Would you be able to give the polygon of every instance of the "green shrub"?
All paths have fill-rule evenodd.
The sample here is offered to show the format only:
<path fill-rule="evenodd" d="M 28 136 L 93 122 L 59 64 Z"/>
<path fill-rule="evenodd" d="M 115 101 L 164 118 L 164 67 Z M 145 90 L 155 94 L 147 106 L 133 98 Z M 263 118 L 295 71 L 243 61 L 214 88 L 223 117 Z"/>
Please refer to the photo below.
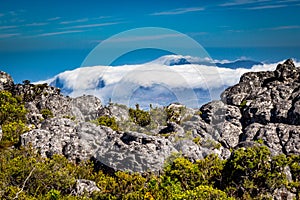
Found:
<path fill-rule="evenodd" d="M 43 109 L 42 108 L 41 113 L 44 119 L 54 118 L 52 117 L 54 116 L 51 110 L 47 109 Z"/>
<path fill-rule="evenodd" d="M 151 122 L 151 118 L 149 112 L 145 111 L 139 109 L 139 105 L 137 104 L 135 109 L 130 108 L 129 111 L 129 115 L 132 121 L 137 124 L 143 127 L 144 127 L 150 124 Z"/>
<path fill-rule="evenodd" d="M 106 126 L 111 128 L 112 129 L 116 131 L 120 129 L 119 128 L 115 118 L 113 117 L 106 116 L 102 116 L 98 118 L 97 118 L 95 122 L 98 125 Z"/>
<path fill-rule="evenodd" d="M 225 182 L 222 184 L 228 188 L 226 189 L 231 195 L 243 198 L 249 197 L 253 198 L 267 196 L 271 195 L 275 188 L 281 187 L 287 183 L 286 175 L 283 173 L 283 169 L 287 164 L 285 156 L 278 156 L 272 157 L 269 149 L 265 146 L 255 146 L 248 148 L 241 148 L 235 151 L 227 162 L 223 173 Z"/>
<path fill-rule="evenodd" d="M 177 106 L 170 106 L 165 108 L 165 111 L 167 115 L 167 121 L 170 122 L 174 122 L 178 124 L 180 124 L 182 121 L 182 117 L 185 115 L 186 111 L 186 107 L 182 106 L 183 105 L 179 105 Z"/>
<path fill-rule="evenodd" d="M 201 143 L 201 137 L 197 136 L 199 137 L 194 138 L 193 141 L 195 144 L 200 145 Z"/>
<path fill-rule="evenodd" d="M 70 194 L 77 179 L 93 179 L 93 167 L 88 163 L 84 163 L 76 165 L 73 163 L 68 161 L 64 156 L 58 155 L 54 155 L 51 159 L 42 157 L 30 148 L 23 148 L 19 149 L 2 149 L 0 152 L 0 199 L 11 199 L 8 197 L 14 196 L 23 188 L 22 196 L 40 199 L 48 199 L 49 195 L 53 198 Z M 10 187 L 10 191 L 6 189 Z"/>
<path fill-rule="evenodd" d="M 192 190 L 188 190 L 184 192 L 183 193 L 178 199 L 182 199 L 197 200 L 234 200 L 234 198 L 230 197 L 228 197 L 226 193 L 220 190 L 214 188 L 210 186 L 205 185 L 201 185 Z"/>
<path fill-rule="evenodd" d="M 27 112 L 26 109 L 25 109 L 21 99 L 19 98 L 14 97 L 10 92 L 6 91 L 0 91 L 0 125 L 7 123 L 21 120 L 24 124 L 26 121 L 26 116 L 25 116 Z"/>
<path fill-rule="evenodd" d="M 29 129 L 20 119 L 19 121 L 11 122 L 7 123 L 2 125 L 2 130 L 3 134 L 2 139 L 0 142 L 0 146 L 5 147 L 9 147 L 14 145 L 18 143 L 20 135 L 30 130 Z"/>

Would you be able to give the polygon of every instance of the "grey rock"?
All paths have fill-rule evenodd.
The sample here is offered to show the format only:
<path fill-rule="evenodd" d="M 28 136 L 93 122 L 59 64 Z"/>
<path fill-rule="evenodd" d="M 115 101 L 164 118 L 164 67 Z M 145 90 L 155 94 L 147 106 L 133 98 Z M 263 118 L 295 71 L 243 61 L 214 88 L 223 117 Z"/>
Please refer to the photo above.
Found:
<path fill-rule="evenodd" d="M 273 193 L 274 200 L 291 200 L 296 199 L 296 194 L 295 194 L 291 192 L 285 187 L 280 187 L 282 188 L 276 188 L 274 192 Z"/>
<path fill-rule="evenodd" d="M 61 154 L 73 161 L 77 162 L 94 158 L 99 162 L 115 170 L 130 171 L 136 172 L 157 171 L 161 170 L 166 159 L 173 153 L 178 151 L 173 146 L 171 142 L 164 138 L 149 136 L 145 134 L 132 132 L 118 133 L 107 127 L 101 126 L 86 122 L 76 123 L 70 119 L 58 118 L 54 118 L 52 119 L 48 119 L 43 122 L 40 129 L 35 129 L 21 135 L 21 145 L 25 145 L 30 144 L 41 153 L 42 156 L 50 157 L 54 154 Z"/>
<path fill-rule="evenodd" d="M 174 122 L 170 122 L 166 124 L 168 125 L 167 126 L 163 128 L 159 131 L 160 134 L 173 133 L 177 133 L 177 135 L 185 135 L 184 130 L 181 126 Z"/>
<path fill-rule="evenodd" d="M 0 72 L 0 92 L 1 90 L 5 90 L 9 91 L 13 88 L 14 84 L 14 82 L 11 76 L 5 72 L 1 71 Z"/>
<path fill-rule="evenodd" d="M 288 111 L 287 116 L 288 120 L 287 121 L 291 124 L 296 125 L 300 125 L 300 94 L 298 94 L 298 96 L 293 99 L 292 102 L 290 109 Z"/>
<path fill-rule="evenodd" d="M 210 132 L 214 139 L 222 143 L 224 147 L 229 148 L 233 147 L 237 145 L 239 141 L 239 137 L 242 133 L 242 125 L 240 121 L 242 117 L 239 108 L 229 105 L 224 104 L 222 101 L 213 101 L 207 104 L 206 104 L 200 108 L 201 114 L 202 119 L 212 127 L 211 131 L 214 132 Z"/>
<path fill-rule="evenodd" d="M 100 190 L 97 186 L 95 182 L 93 181 L 88 180 L 84 179 L 77 179 L 76 182 L 75 191 L 73 193 L 74 195 L 79 196 L 85 195 L 90 196 L 94 193 L 92 192 L 99 192 Z"/>
<path fill-rule="evenodd" d="M 248 142 L 250 141 L 254 141 L 260 139 L 264 141 L 264 144 L 274 151 L 276 155 L 277 154 L 283 153 L 288 155 L 291 154 L 295 154 L 299 155 L 300 153 L 300 131 L 299 126 L 284 124 L 280 123 L 276 124 L 270 124 L 264 125 L 256 123 L 249 125 L 245 130 L 244 137 L 243 135 L 243 140 Z"/>
<path fill-rule="evenodd" d="M 90 95 L 87 95 L 83 96 L 77 97 L 71 100 L 71 115 L 76 117 L 77 120 L 84 121 L 89 121 L 94 120 L 100 116 L 100 110 L 102 109 L 102 105 L 100 99 L 94 96 Z"/>
<path fill-rule="evenodd" d="M 25 108 L 29 111 L 27 115 L 29 123 L 36 125 L 38 128 L 38 125 L 43 119 L 41 112 L 46 109 L 52 112 L 54 117 L 65 118 L 73 118 L 79 121 L 90 121 L 95 119 L 100 116 L 100 110 L 102 109 L 102 105 L 100 99 L 91 95 L 82 96 L 74 98 L 66 97 L 60 94 L 60 90 L 56 88 L 48 86 L 47 84 L 16 84 L 13 91 L 14 95 L 23 96 L 25 103 Z"/>
<path fill-rule="evenodd" d="M 106 139 L 101 145 L 101 149 L 97 151 L 95 156 L 96 160 L 100 161 L 107 166 L 116 170 L 136 172 L 160 171 L 163 167 L 165 160 L 173 154 L 178 152 L 173 146 L 171 142 L 164 138 L 157 137 L 135 132 L 126 132 L 121 135 L 114 135 Z"/>
<path fill-rule="evenodd" d="M 103 107 L 100 112 L 101 117 L 102 116 L 105 115 L 110 117 L 114 117 L 115 118 L 117 122 L 128 121 L 129 119 L 129 112 L 127 106 L 123 105 L 115 104 L 113 104 L 112 103 L 107 106 Z"/>
<path fill-rule="evenodd" d="M 233 106 L 241 107 L 243 118 L 242 120 L 245 126 L 255 123 L 265 124 L 272 123 L 283 123 L 296 125 L 300 125 L 299 114 L 299 104 L 298 99 L 300 92 L 299 68 L 296 68 L 292 61 L 290 59 L 282 64 L 279 64 L 274 72 L 250 72 L 245 74 L 241 77 L 240 82 L 236 85 L 227 89 L 220 95 L 223 102 Z M 246 105 L 242 105 L 246 103 Z"/>

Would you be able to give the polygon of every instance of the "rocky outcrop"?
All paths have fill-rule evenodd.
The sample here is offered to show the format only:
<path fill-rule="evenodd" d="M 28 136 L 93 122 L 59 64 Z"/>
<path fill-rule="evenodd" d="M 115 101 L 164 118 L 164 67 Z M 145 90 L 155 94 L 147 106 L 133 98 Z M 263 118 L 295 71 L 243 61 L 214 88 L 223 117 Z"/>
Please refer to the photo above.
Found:
<path fill-rule="evenodd" d="M 14 84 L 14 82 L 11 76 L 8 74 L 2 71 L 0 71 L 0 91 L 3 90 L 11 90 L 13 88 Z"/>
<path fill-rule="evenodd" d="M 95 119 L 99 117 L 100 115 L 100 110 L 102 109 L 102 105 L 100 99 L 94 96 L 90 95 L 84 95 L 86 96 L 81 96 L 73 99 L 72 98 L 70 107 L 71 109 L 71 113 L 69 113 L 77 119 L 77 120 L 84 121 L 90 121 Z"/>
<path fill-rule="evenodd" d="M 166 123 L 162 125 L 157 121 L 148 127 L 131 126 L 128 110 L 126 106 L 111 104 L 103 106 L 98 98 L 89 95 L 75 98 L 66 97 L 60 94 L 59 89 L 42 84 L 34 85 L 27 82 L 15 85 L 8 74 L 1 72 L 0 89 L 8 89 L 15 94 L 23 97 L 28 113 L 28 124 L 34 124 L 35 128 L 21 136 L 21 145 L 32 144 L 43 156 L 51 156 L 56 153 L 61 154 L 74 161 L 93 159 L 98 163 L 109 167 L 115 170 L 125 170 L 142 172 L 149 171 L 159 171 L 169 156 L 174 153 L 180 153 L 192 160 L 196 160 L 213 153 L 218 154 L 220 158 L 227 159 L 230 155 L 230 149 L 242 146 L 252 145 L 254 141 L 261 140 L 274 154 L 300 154 L 300 75 L 300 69 L 295 67 L 291 59 L 282 64 L 278 65 L 274 72 L 250 72 L 243 75 L 238 84 L 227 89 L 222 93 L 220 101 L 213 101 L 206 104 L 197 110 L 190 109 L 178 103 L 171 104 L 163 109 L 154 112 L 165 112 Z M 88 122 L 104 115 L 115 118 L 117 122 L 127 128 L 114 131 L 108 127 L 100 126 Z M 42 113 L 47 109 L 54 115 L 48 118 Z"/>
<path fill-rule="evenodd" d="M 300 154 L 300 130 L 299 126 L 277 123 L 264 125 L 256 123 L 254 123 L 246 127 L 242 140 L 247 141 L 255 141 L 260 140 L 274 152 L 274 154 L 279 154 L 283 153 L 288 155 L 291 154 Z"/>

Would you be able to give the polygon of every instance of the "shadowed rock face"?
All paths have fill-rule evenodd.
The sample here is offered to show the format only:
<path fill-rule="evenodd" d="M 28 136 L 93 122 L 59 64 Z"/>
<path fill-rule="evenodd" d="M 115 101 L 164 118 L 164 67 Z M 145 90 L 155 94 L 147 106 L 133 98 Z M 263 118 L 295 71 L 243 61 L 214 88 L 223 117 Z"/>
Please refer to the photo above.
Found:
<path fill-rule="evenodd" d="M 26 108 L 29 112 L 27 116 L 29 124 L 34 124 L 35 128 L 21 136 L 21 144 L 26 145 L 30 143 L 43 155 L 49 157 L 56 153 L 61 154 L 74 161 L 87 160 L 91 159 L 114 170 L 124 170 L 141 172 L 152 171 L 160 171 L 169 156 L 180 153 L 192 160 L 200 159 L 212 153 L 217 154 L 222 158 L 227 159 L 231 154 L 229 150 L 242 145 L 253 145 L 255 140 L 261 139 L 271 150 L 273 154 L 300 154 L 300 77 L 300 69 L 295 67 L 291 59 L 278 66 L 274 72 L 251 72 L 243 75 L 238 84 L 227 89 L 221 94 L 221 100 L 207 103 L 197 110 L 189 109 L 179 104 L 173 104 L 167 107 L 169 113 L 173 113 L 176 118 L 168 121 L 167 126 L 160 125 L 150 130 L 143 128 L 132 130 L 114 131 L 108 127 L 100 126 L 88 122 L 104 115 L 116 118 L 118 123 L 131 123 L 127 107 L 111 104 L 107 106 L 102 105 L 100 100 L 93 96 L 85 96 L 74 98 L 62 96 L 58 89 L 44 85 L 21 84 L 15 85 L 9 75 L 3 72 L 0 73 L 0 89 L 8 90 L 15 94 L 23 96 Z M 43 109 L 48 109 L 53 113 L 53 118 L 45 118 L 42 114 Z"/>

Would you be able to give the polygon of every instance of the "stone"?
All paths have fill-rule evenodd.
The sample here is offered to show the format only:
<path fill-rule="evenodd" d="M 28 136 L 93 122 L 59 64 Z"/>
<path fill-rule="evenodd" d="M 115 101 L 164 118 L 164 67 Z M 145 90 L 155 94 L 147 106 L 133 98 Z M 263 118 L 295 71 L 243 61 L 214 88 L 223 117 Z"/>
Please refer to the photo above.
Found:
<path fill-rule="evenodd" d="M 102 105 L 100 99 L 94 96 L 90 95 L 86 95 L 78 97 L 77 97 L 71 100 L 71 115 L 76 117 L 77 120 L 84 121 L 88 122 L 89 121 L 97 119 L 99 116 L 100 118 L 100 110 L 102 109 Z"/>
<path fill-rule="evenodd" d="M 264 125 L 256 123 L 254 123 L 246 127 L 244 135 L 242 140 L 247 142 L 261 139 L 264 143 L 267 146 L 271 149 L 277 154 L 283 153 L 287 155 L 291 154 L 295 154 L 300 155 L 300 131 L 299 126 L 284 124 L 281 123 Z"/>
<path fill-rule="evenodd" d="M 0 91 L 3 90 L 5 90 L 10 91 L 14 86 L 14 82 L 11 76 L 5 72 L 1 71 L 0 72 Z"/>
<path fill-rule="evenodd" d="M 202 119 L 212 127 L 212 132 L 211 133 L 217 141 L 221 142 L 225 148 L 231 148 L 235 146 L 239 143 L 239 137 L 242 133 L 242 125 L 240 121 L 242 117 L 239 108 L 229 105 L 224 104 L 222 101 L 213 101 L 204 105 L 200 108 L 201 114 Z"/>
<path fill-rule="evenodd" d="M 73 192 L 74 195 L 77 196 L 81 196 L 85 195 L 90 196 L 95 192 L 99 192 L 100 190 L 97 186 L 95 182 L 93 181 L 88 180 L 84 179 L 77 179 L 76 182 L 75 190 Z"/>

